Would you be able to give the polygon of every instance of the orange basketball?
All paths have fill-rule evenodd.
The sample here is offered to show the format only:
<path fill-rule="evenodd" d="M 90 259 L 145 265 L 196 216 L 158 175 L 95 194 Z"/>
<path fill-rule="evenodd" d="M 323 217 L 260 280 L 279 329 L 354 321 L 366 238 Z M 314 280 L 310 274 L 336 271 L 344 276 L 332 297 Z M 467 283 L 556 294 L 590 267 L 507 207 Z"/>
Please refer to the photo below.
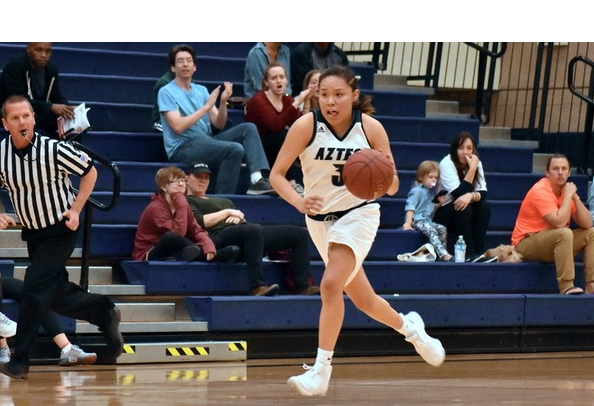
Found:
<path fill-rule="evenodd" d="M 383 153 L 373 149 L 364 149 L 356 152 L 349 158 L 343 168 L 342 175 L 343 181 L 348 190 L 354 195 L 362 199 L 375 199 L 384 195 L 392 184 L 394 172 L 392 164 L 387 156 Z"/>

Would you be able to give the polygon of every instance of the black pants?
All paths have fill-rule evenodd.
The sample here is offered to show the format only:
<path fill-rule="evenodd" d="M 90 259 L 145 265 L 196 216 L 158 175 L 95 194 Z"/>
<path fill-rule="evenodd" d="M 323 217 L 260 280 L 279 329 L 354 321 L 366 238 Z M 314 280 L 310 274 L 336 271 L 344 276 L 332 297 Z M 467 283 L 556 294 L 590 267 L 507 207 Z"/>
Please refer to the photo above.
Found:
<path fill-rule="evenodd" d="M 25 275 L 23 289 L 23 298 L 20 308 L 17 328 L 14 361 L 20 363 L 29 364 L 29 352 L 36 339 L 39 327 L 49 309 L 68 317 L 85 320 L 99 327 L 104 327 L 108 320 L 110 310 L 114 308 L 114 303 L 106 296 L 88 293 L 75 284 L 68 281 L 68 275 L 65 266 L 75 247 L 77 233 L 67 228 L 64 221 L 52 226 L 38 230 L 23 229 L 22 236 L 23 240 L 27 242 L 30 262 Z"/>
<path fill-rule="evenodd" d="M 275 162 L 277 156 L 285 140 L 288 130 L 285 129 L 278 132 L 266 135 L 261 137 L 263 148 L 271 169 Z M 295 180 L 298 184 L 303 184 L 302 173 L 298 161 L 287 170 L 286 179 L 291 180 Z"/>
<path fill-rule="evenodd" d="M 24 282 L 19 279 L 11 277 L 2 277 L 0 280 L 1 289 L 0 290 L 0 311 L 2 311 L 1 302 L 3 298 L 15 300 L 18 304 L 22 302 L 24 294 Z M 59 334 L 64 333 L 64 331 L 56 315 L 53 311 L 47 311 L 44 318 L 42 319 L 41 324 L 43 328 L 52 338 Z"/>
<path fill-rule="evenodd" d="M 447 227 L 449 240 L 454 242 L 460 234 L 463 236 L 467 246 L 466 253 L 467 258 L 483 253 L 485 250 L 485 238 L 489 225 L 491 213 L 491 207 L 488 201 L 479 200 L 481 201 L 470 204 L 465 210 L 461 211 L 455 210 L 453 202 L 439 208 L 434 215 L 434 222 L 441 224 Z"/>
<path fill-rule="evenodd" d="M 197 246 L 194 242 L 183 236 L 174 232 L 166 232 L 148 254 L 148 260 L 160 260 L 175 256 L 179 251 L 188 246 Z"/>
<path fill-rule="evenodd" d="M 309 248 L 309 236 L 306 228 L 289 225 L 265 225 L 246 223 L 227 227 L 210 235 L 218 249 L 228 245 L 238 245 L 242 250 L 242 254 L 247 265 L 249 284 L 251 290 L 266 284 L 263 276 L 262 267 L 262 258 L 266 253 L 284 250 L 290 251 L 292 272 L 295 283 L 295 291 L 306 289 L 309 285 L 309 267 L 310 263 Z"/>

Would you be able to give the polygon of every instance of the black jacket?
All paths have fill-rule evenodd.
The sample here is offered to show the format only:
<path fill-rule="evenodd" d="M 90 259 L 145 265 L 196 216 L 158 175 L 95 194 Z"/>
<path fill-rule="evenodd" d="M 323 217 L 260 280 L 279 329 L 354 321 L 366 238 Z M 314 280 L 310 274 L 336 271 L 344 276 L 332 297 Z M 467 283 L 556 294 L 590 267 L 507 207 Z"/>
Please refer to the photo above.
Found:
<path fill-rule="evenodd" d="M 31 83 L 33 72 L 27 52 L 25 52 L 13 58 L 6 64 L 0 77 L 0 105 L 2 105 L 7 98 L 13 95 L 22 95 L 28 98 L 32 105 L 35 113 L 36 127 L 49 133 L 48 135 L 53 135 L 57 129 L 57 121 L 58 116 L 51 111 L 51 107 L 53 103 L 64 104 L 69 104 L 61 93 L 58 66 L 54 63 L 50 61 L 45 68 L 45 85 L 43 94 L 35 99 L 33 97 Z"/>

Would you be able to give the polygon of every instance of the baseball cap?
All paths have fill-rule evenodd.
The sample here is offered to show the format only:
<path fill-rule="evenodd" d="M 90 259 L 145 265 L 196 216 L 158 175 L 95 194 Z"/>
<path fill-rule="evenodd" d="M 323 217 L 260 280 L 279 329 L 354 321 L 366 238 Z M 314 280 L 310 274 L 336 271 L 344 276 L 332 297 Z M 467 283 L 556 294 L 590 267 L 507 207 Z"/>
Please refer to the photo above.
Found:
<path fill-rule="evenodd" d="M 197 163 L 187 169 L 186 172 L 187 175 L 194 174 L 196 175 L 204 173 L 213 174 L 210 170 L 208 165 L 204 163 Z"/>

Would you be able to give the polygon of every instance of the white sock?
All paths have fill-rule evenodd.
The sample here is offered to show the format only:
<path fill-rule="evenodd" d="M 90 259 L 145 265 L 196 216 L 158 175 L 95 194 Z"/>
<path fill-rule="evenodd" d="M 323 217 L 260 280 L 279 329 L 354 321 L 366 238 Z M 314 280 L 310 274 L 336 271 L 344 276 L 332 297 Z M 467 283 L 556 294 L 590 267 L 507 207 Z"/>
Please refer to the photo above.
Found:
<path fill-rule="evenodd" d="M 331 364 L 332 359 L 334 351 L 329 351 L 318 348 L 317 352 L 316 363 L 317 364 L 321 364 L 325 366 L 330 366 Z"/>
<path fill-rule="evenodd" d="M 72 347 L 72 344 L 68 344 L 68 345 L 63 348 L 62 348 L 61 352 L 64 353 L 66 353 L 70 351 Z"/>
<path fill-rule="evenodd" d="M 258 181 L 263 177 L 261 173 L 261 171 L 256 171 L 250 174 L 250 180 L 252 184 L 256 183 Z"/>
<path fill-rule="evenodd" d="M 402 313 L 399 313 L 403 320 L 403 324 L 401 328 L 396 330 L 407 338 L 411 336 L 415 331 L 414 327 L 410 325 Z"/>

